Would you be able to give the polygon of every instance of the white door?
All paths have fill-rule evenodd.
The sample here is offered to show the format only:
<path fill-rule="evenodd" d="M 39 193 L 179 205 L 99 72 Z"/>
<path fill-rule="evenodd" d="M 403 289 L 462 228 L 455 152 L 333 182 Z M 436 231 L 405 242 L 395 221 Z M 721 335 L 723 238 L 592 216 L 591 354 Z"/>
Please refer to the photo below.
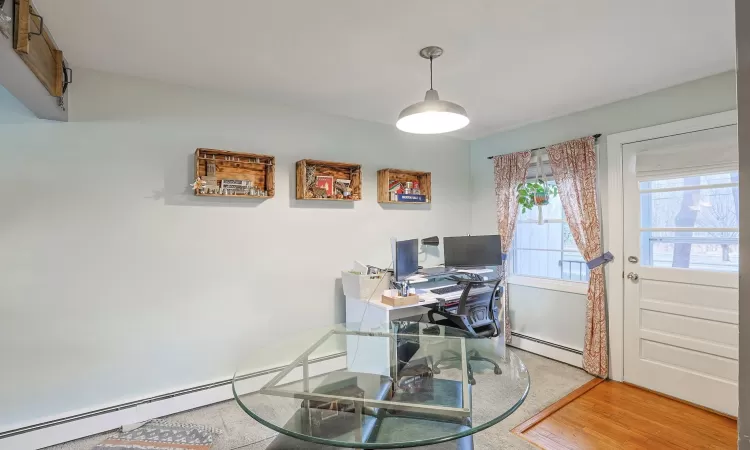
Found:
<path fill-rule="evenodd" d="M 624 381 L 732 415 L 737 416 L 738 344 L 738 218 L 737 131 L 734 125 L 623 145 L 624 257 Z"/>

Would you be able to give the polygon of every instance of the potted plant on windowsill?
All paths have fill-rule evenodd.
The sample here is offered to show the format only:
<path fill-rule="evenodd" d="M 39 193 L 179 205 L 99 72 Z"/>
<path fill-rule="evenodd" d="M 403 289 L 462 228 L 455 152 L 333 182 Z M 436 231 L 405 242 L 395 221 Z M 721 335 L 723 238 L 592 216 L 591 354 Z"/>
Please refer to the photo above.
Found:
<path fill-rule="evenodd" d="M 558 189 L 556 185 L 551 185 L 542 179 L 535 179 L 537 180 L 521 183 L 517 187 L 517 200 L 522 209 L 522 213 L 532 210 L 536 206 L 538 209 L 538 224 L 543 224 L 542 206 L 547 205 L 550 199 L 558 196 Z"/>

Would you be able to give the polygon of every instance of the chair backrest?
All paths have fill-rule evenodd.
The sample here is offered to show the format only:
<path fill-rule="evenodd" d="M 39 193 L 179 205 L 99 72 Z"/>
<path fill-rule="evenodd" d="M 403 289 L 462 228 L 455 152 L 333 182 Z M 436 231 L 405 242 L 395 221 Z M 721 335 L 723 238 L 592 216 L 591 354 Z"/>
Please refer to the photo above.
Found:
<path fill-rule="evenodd" d="M 466 284 L 460 297 L 458 307 L 456 313 L 468 317 L 471 327 L 475 330 L 489 326 L 493 329 L 492 336 L 497 336 L 501 327 L 499 320 L 495 313 L 497 301 L 503 293 L 502 278 L 496 280 L 486 281 L 465 280 L 457 281 L 461 284 Z M 471 288 L 483 285 L 486 284 L 492 284 L 492 288 L 491 292 L 478 296 L 469 302 L 469 295 Z"/>

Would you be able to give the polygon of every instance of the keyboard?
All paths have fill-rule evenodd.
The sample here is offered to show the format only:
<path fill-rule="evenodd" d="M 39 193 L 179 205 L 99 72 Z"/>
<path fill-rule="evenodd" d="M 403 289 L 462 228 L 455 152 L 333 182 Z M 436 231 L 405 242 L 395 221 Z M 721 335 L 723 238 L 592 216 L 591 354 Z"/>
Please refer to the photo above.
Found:
<path fill-rule="evenodd" d="M 448 286 L 439 288 L 431 289 L 430 292 L 440 295 L 447 294 L 454 292 L 461 292 L 464 290 L 464 286 L 460 285 L 451 285 L 453 286 Z"/>
<path fill-rule="evenodd" d="M 444 299 L 448 305 L 449 304 L 459 299 L 464 289 L 465 285 L 452 285 L 444 287 L 431 289 L 430 292 L 438 297 Z M 486 286 L 471 288 L 468 295 L 471 296 L 479 295 L 491 292 L 493 288 Z"/>

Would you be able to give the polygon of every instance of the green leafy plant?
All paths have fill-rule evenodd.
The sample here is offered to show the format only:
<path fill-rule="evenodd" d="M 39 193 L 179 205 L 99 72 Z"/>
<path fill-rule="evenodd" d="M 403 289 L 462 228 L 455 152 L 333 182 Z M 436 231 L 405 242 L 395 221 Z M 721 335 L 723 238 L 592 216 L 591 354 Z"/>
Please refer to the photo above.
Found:
<path fill-rule="evenodd" d="M 536 179 L 538 180 L 522 183 L 517 186 L 517 200 L 522 208 L 522 212 L 525 213 L 531 210 L 536 206 L 546 205 L 550 198 L 556 197 L 558 194 L 558 189 L 556 185 L 547 183 L 540 179 Z"/>

